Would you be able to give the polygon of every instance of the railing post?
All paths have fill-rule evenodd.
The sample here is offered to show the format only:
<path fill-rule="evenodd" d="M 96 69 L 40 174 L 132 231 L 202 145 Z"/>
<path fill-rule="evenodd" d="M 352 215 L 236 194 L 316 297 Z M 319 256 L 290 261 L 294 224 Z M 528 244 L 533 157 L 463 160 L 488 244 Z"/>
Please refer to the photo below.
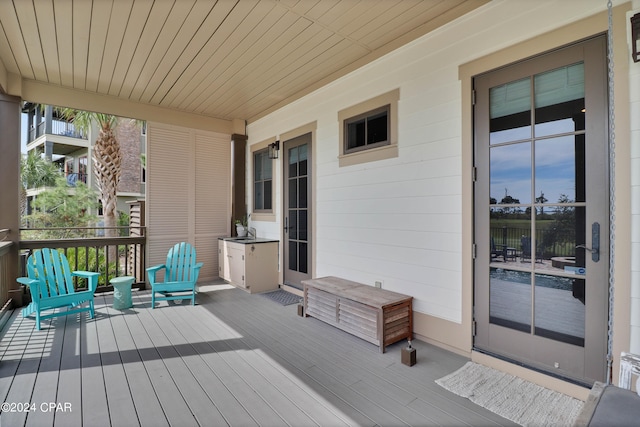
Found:
<path fill-rule="evenodd" d="M 19 170 L 20 160 L 20 106 L 21 98 L 0 94 L 0 153 L 0 181 L 2 185 L 2 204 L 0 204 L 0 228 L 9 230 L 5 240 L 13 243 L 8 249 L 8 253 L 4 255 L 7 259 L 6 267 L 7 289 L 0 289 L 0 305 L 4 305 L 8 298 L 8 289 L 13 289 L 18 287 L 16 280 L 18 272 L 18 264 L 20 214 L 18 207 L 20 203 L 20 174 Z"/>

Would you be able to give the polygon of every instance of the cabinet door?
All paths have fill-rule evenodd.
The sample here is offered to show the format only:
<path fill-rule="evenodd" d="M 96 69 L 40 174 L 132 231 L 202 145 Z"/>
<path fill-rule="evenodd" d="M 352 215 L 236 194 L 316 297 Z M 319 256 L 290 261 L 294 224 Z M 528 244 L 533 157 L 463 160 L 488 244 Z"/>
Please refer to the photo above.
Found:
<path fill-rule="evenodd" d="M 226 280 L 227 279 L 226 274 L 227 269 L 225 268 L 227 261 L 227 256 L 225 248 L 225 242 L 221 240 L 218 243 L 218 259 L 219 273 L 219 277 Z"/>
<path fill-rule="evenodd" d="M 233 284 L 244 287 L 245 285 L 245 272 L 244 249 L 244 245 L 230 244 L 227 247 L 228 252 L 227 256 L 229 261 L 228 266 L 229 270 L 228 273 L 228 280 Z"/>

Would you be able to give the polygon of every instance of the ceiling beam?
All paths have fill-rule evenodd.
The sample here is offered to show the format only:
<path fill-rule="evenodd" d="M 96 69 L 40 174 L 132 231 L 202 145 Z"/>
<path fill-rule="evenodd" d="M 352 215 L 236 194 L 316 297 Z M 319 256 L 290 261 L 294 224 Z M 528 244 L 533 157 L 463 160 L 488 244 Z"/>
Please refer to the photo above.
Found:
<path fill-rule="evenodd" d="M 65 88 L 55 85 L 24 79 L 22 83 L 21 99 L 31 102 L 72 108 L 80 110 L 100 112 L 118 116 L 162 123 L 228 134 L 232 134 L 234 129 L 234 121 L 187 113 L 177 110 L 124 100 L 116 97 L 98 94 L 75 89 Z"/>

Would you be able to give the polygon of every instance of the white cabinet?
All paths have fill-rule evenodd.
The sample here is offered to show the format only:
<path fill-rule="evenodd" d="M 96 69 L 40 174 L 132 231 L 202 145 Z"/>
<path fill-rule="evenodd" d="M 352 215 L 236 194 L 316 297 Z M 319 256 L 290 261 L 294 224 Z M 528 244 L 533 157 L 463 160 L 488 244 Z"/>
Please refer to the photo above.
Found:
<path fill-rule="evenodd" d="M 269 290 L 278 289 L 278 241 L 259 239 L 247 239 L 243 240 L 233 239 L 218 239 L 219 273 L 220 277 L 232 284 L 251 293 L 263 292 Z"/>

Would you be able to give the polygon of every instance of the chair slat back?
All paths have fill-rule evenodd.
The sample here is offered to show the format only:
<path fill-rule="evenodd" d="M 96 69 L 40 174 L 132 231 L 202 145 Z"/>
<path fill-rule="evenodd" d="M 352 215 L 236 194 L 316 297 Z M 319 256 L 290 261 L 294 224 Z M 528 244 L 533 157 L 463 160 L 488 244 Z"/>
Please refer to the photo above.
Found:
<path fill-rule="evenodd" d="M 184 242 L 176 244 L 169 250 L 166 263 L 167 271 L 167 277 L 166 281 L 176 282 L 193 280 L 193 268 L 196 263 L 196 249 L 188 243 Z"/>
<path fill-rule="evenodd" d="M 41 298 L 46 298 L 59 295 L 72 294 L 74 290 L 70 267 L 66 256 L 62 253 L 50 248 L 45 248 L 34 251 L 27 261 L 28 273 L 29 278 L 39 280 L 46 285 L 40 287 L 41 294 Z"/>

